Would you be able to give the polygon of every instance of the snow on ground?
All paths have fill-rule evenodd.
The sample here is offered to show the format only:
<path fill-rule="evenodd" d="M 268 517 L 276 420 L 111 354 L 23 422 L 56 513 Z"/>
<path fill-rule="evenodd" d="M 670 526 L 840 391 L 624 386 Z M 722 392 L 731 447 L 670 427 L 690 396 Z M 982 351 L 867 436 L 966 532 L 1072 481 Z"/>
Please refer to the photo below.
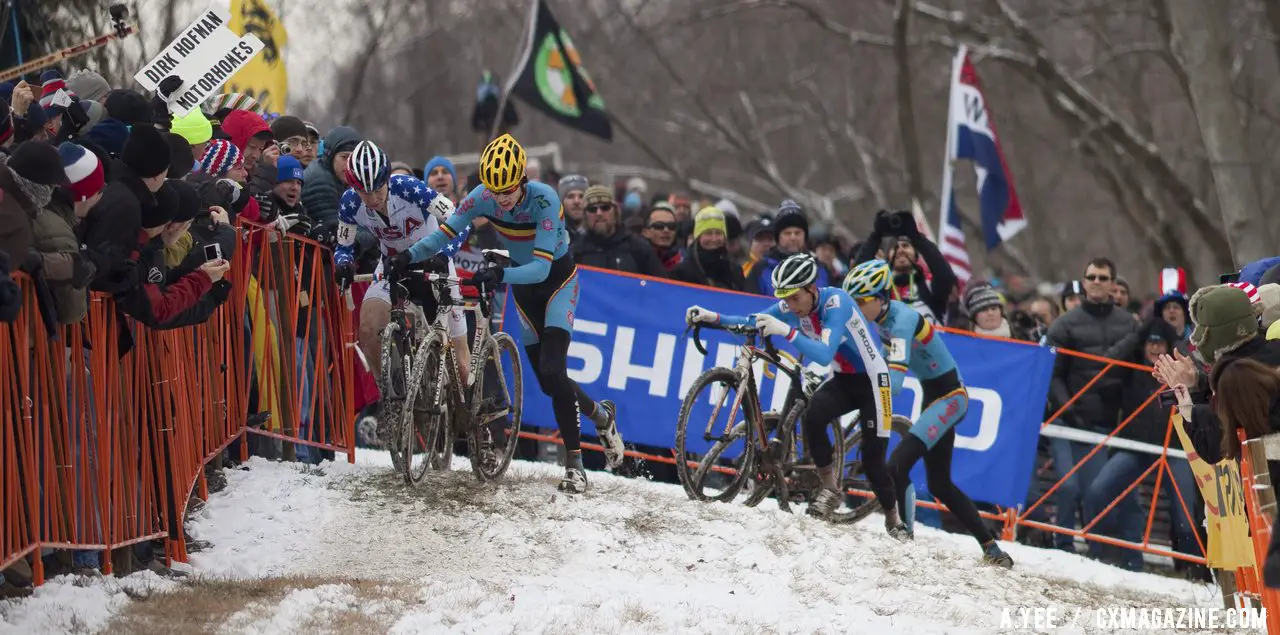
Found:
<path fill-rule="evenodd" d="M 885 535 L 878 514 L 855 526 L 834 526 L 763 505 L 759 508 L 690 502 L 679 487 L 591 473 L 591 492 L 572 498 L 554 491 L 561 470 L 548 464 L 516 463 L 501 484 L 478 485 L 464 463 L 412 489 L 391 476 L 387 455 L 361 451 L 359 464 L 333 463 L 316 468 L 254 460 L 249 471 L 228 471 L 229 489 L 213 497 L 194 522 L 194 532 L 215 547 L 191 558 L 196 571 L 207 577 L 317 579 L 245 602 L 217 625 L 216 632 L 265 634 L 357 631 L 352 613 L 370 633 L 458 633 L 855 632 L 971 633 L 1026 632 L 999 628 L 1004 607 L 1052 607 L 1067 615 L 1082 607 L 1080 622 L 1048 632 L 1114 633 L 1093 623 L 1094 607 L 1212 607 L 1221 602 L 1212 587 L 1153 575 L 1130 573 L 1066 553 L 1006 545 L 1018 564 L 1012 572 L 983 566 L 973 539 L 921 527 L 915 542 L 902 545 Z M 175 583 L 137 576 L 118 582 L 53 583 L 41 588 L 33 599 L 1 610 L 0 633 L 96 632 L 129 603 L 123 585 L 146 585 L 167 592 Z"/>

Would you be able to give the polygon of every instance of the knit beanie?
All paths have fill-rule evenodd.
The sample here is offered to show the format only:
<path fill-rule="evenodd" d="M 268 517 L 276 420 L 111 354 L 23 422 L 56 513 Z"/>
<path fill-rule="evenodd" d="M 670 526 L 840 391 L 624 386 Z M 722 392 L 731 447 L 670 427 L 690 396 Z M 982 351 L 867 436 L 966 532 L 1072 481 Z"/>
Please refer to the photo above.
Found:
<path fill-rule="evenodd" d="M 101 102 L 111 90 L 109 83 L 97 72 L 82 69 L 71 73 L 65 82 L 68 90 L 86 100 Z"/>
<path fill-rule="evenodd" d="M 963 305 L 966 315 L 972 318 L 983 310 L 993 307 L 1000 307 L 1003 315 L 1004 302 L 999 292 L 989 285 L 976 285 L 967 289 L 963 298 Z"/>
<path fill-rule="evenodd" d="M 105 108 L 102 104 L 96 101 L 81 98 L 79 102 L 87 117 L 87 122 L 79 129 L 86 132 L 103 121 L 107 116 Z"/>
<path fill-rule="evenodd" d="M 167 178 L 174 179 L 179 179 L 189 175 L 194 167 L 194 155 L 191 146 L 186 139 L 176 134 L 166 132 L 162 133 L 169 147 L 171 160 Z"/>
<path fill-rule="evenodd" d="M 213 130 L 211 122 L 198 108 L 193 108 L 184 116 L 173 120 L 170 129 L 172 133 L 181 137 L 190 145 L 195 145 L 207 142 L 212 138 Z"/>
<path fill-rule="evenodd" d="M 1206 363 L 1213 364 L 1223 355 L 1232 352 L 1259 334 L 1258 318 L 1262 311 L 1261 305 L 1252 304 L 1246 292 L 1242 289 L 1226 285 L 1214 285 L 1199 289 L 1190 299 L 1190 316 L 1195 326 L 1189 339 Z"/>
<path fill-rule="evenodd" d="M 287 155 L 282 155 L 277 162 L 277 183 L 282 183 L 291 180 L 303 181 L 304 170 L 299 160 L 293 156 Z"/>
<path fill-rule="evenodd" d="M 775 240 L 786 228 L 799 227 L 804 231 L 807 241 L 809 231 L 808 222 L 800 208 L 788 199 L 784 202 L 774 223 L 774 230 Z M 786 206 L 789 201 L 793 205 L 790 207 Z"/>
<path fill-rule="evenodd" d="M 270 127 L 274 138 L 280 142 L 292 137 L 297 137 L 308 138 L 308 131 L 304 122 L 296 116 L 286 115 L 277 118 L 271 122 Z"/>
<path fill-rule="evenodd" d="M 51 186 L 64 185 L 68 183 L 68 178 L 63 166 L 62 159 L 57 149 L 47 143 L 35 141 L 28 141 L 16 146 L 7 163 L 10 169 L 21 177 L 38 185 Z"/>
<path fill-rule="evenodd" d="M 223 139 L 214 139 L 207 144 L 204 154 L 200 160 L 201 172 L 215 178 L 222 178 L 226 173 L 240 162 L 241 152 L 230 141 Z"/>
<path fill-rule="evenodd" d="M 171 185 L 176 181 L 168 180 L 154 193 L 155 205 L 142 204 L 140 227 L 144 229 L 162 227 L 173 221 L 179 202 L 177 190 Z"/>
<path fill-rule="evenodd" d="M 68 182 L 67 188 L 72 192 L 74 201 L 79 202 L 91 198 L 103 190 L 105 182 L 103 165 L 96 155 L 79 145 L 65 141 L 57 148 Z"/>
<path fill-rule="evenodd" d="M 176 179 L 171 179 L 166 182 L 166 186 L 171 188 L 177 196 L 177 203 L 171 222 L 180 223 L 192 220 L 200 213 L 203 207 L 200 195 L 195 186 L 187 182 Z"/>
<path fill-rule="evenodd" d="M 1258 287 L 1257 291 L 1258 303 L 1262 305 L 1263 309 L 1261 320 L 1261 324 L 1264 329 L 1268 328 L 1273 324 L 1280 320 L 1280 284 L 1274 283 L 1269 283 Z"/>
<path fill-rule="evenodd" d="M 121 161 L 139 177 L 149 178 L 168 173 L 171 162 L 171 151 L 168 143 L 158 130 L 147 124 L 133 126 L 121 154 Z"/>
<path fill-rule="evenodd" d="M 1071 280 L 1064 284 L 1060 299 L 1060 303 L 1065 307 L 1066 302 L 1068 298 L 1079 296 L 1083 294 L 1083 288 L 1081 282 L 1078 280 Z"/>
<path fill-rule="evenodd" d="M 118 157 L 122 155 L 124 147 L 129 137 L 129 129 L 127 125 L 116 119 L 108 117 L 88 131 L 85 137 L 105 150 L 113 157 Z"/>
<path fill-rule="evenodd" d="M 558 183 L 557 190 L 559 196 L 563 200 L 571 191 L 578 191 L 585 192 L 589 185 L 589 181 L 585 176 L 578 174 L 569 174 L 561 178 Z"/>
<path fill-rule="evenodd" d="M 431 171 L 437 167 L 444 167 L 452 176 L 455 189 L 462 185 L 458 179 L 455 167 L 449 159 L 443 156 L 434 156 L 425 164 L 424 171 L 424 178 L 430 175 Z"/>
<path fill-rule="evenodd" d="M 109 116 L 132 126 L 150 126 L 152 118 L 152 109 L 146 97 L 136 91 L 125 89 L 117 89 L 109 92 L 105 98 L 103 104 Z"/>
<path fill-rule="evenodd" d="M 726 219 L 724 213 L 716 207 L 709 206 L 703 208 L 695 214 L 693 236 L 695 240 L 704 233 L 710 230 L 718 230 L 727 234 L 728 233 Z"/>
<path fill-rule="evenodd" d="M 603 185 L 592 185 L 587 188 L 584 195 L 585 201 L 585 205 L 589 206 L 594 205 L 612 205 L 616 206 L 616 200 L 612 189 Z"/>

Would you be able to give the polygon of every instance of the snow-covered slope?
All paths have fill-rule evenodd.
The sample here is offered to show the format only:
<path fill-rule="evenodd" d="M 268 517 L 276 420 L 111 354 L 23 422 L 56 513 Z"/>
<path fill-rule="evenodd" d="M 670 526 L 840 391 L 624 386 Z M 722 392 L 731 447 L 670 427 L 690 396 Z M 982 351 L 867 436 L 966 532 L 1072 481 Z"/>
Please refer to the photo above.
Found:
<path fill-rule="evenodd" d="M 590 493 L 572 498 L 554 492 L 559 470 L 550 465 L 517 463 L 501 484 L 481 486 L 463 469 L 433 476 L 421 488 L 409 489 L 392 478 L 386 456 L 362 452 L 359 465 L 325 464 L 318 469 L 254 460 L 249 471 L 228 472 L 230 488 L 213 497 L 195 524 L 198 535 L 216 546 L 192 560 L 201 575 L 337 580 L 332 583 L 307 585 L 245 606 L 217 630 L 249 633 L 342 632 L 344 622 L 310 618 L 344 612 L 361 612 L 380 630 L 396 633 L 525 633 L 790 632 L 991 633 L 1000 631 L 1003 608 L 1051 606 L 1066 615 L 1084 608 L 1080 623 L 1054 633 L 1116 632 L 1093 624 L 1094 607 L 1209 607 L 1220 602 L 1211 587 L 1150 575 L 1128 573 L 1071 555 L 1008 545 L 1018 565 L 1011 572 L 982 566 L 973 540 L 923 528 L 914 543 L 901 545 L 884 534 L 878 515 L 855 527 L 834 526 L 775 509 L 689 502 L 679 487 L 593 474 Z M 121 591 L 68 594 L 68 584 L 54 582 L 20 610 L 7 610 L 0 631 L 65 632 L 68 619 L 40 620 L 42 614 L 84 614 L 75 627 L 90 632 L 126 602 Z M 396 587 L 371 599 L 359 579 Z"/>

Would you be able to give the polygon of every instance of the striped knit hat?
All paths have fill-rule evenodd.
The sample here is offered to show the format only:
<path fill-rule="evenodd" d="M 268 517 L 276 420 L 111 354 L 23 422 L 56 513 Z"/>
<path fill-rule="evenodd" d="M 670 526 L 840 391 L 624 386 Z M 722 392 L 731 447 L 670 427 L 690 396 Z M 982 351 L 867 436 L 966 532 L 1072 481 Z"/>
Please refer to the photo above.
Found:
<path fill-rule="evenodd" d="M 229 141 L 222 139 L 214 139 L 209 142 L 200 161 L 200 172 L 216 178 L 220 178 L 241 162 L 241 151 Z"/>
<path fill-rule="evenodd" d="M 68 142 L 64 142 L 57 148 L 69 183 L 67 187 L 72 193 L 76 202 L 88 200 L 102 191 L 105 185 L 103 167 L 97 156 L 80 145 Z"/>
<path fill-rule="evenodd" d="M 1248 297 L 1251 304 L 1257 304 L 1260 300 L 1258 290 L 1254 285 L 1247 282 L 1236 282 L 1232 283 L 1228 283 L 1226 286 L 1233 287 L 1244 291 Z"/>
<path fill-rule="evenodd" d="M 57 71 L 51 70 L 42 74 L 40 78 L 42 83 L 41 93 L 38 101 L 41 106 L 47 109 L 52 108 L 52 102 L 58 90 L 62 90 L 70 92 L 65 81 Z"/>

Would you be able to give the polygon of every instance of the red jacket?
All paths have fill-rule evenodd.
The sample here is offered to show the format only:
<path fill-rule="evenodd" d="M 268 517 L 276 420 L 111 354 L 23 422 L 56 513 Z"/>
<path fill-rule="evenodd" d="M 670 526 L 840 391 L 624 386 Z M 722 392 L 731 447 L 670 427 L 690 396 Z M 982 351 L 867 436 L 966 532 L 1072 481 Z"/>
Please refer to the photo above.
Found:
<path fill-rule="evenodd" d="M 225 117 L 221 124 L 222 131 L 227 134 L 233 144 L 243 153 L 249 139 L 262 132 L 270 132 L 270 127 L 262 117 L 250 111 L 242 110 L 234 110 Z"/>
<path fill-rule="evenodd" d="M 139 236 L 139 245 L 132 255 L 131 262 L 138 267 L 137 276 L 138 284 L 116 296 L 116 302 L 122 311 L 144 325 L 154 328 L 173 328 L 201 322 L 208 316 L 179 323 L 178 318 L 194 307 L 208 294 L 214 282 L 203 270 L 192 271 L 172 284 L 164 285 L 165 275 L 162 250 L 158 255 L 155 249 L 147 246 L 152 240 L 143 230 Z M 220 301 L 214 303 L 214 309 Z"/>

